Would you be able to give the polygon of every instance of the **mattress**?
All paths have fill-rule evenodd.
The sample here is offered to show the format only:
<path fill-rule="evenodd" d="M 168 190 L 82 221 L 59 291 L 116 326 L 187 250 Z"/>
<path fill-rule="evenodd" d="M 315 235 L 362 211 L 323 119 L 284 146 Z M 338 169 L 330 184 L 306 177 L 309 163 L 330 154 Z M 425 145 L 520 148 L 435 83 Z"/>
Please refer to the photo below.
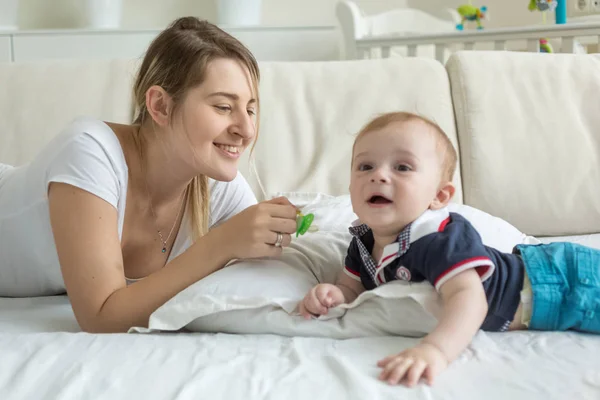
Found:
<path fill-rule="evenodd" d="M 196 399 L 346 399 L 493 399 L 600 399 L 600 337 L 577 333 L 537 333 L 531 332 L 479 333 L 468 350 L 439 377 L 433 387 L 422 384 L 413 389 L 387 385 L 377 380 L 377 360 L 414 344 L 416 339 L 397 337 L 373 337 L 342 340 L 268 335 L 246 335 L 183 333 L 123 334 L 89 334 L 80 332 L 66 296 L 22 299 L 0 299 L 0 399 Z"/>

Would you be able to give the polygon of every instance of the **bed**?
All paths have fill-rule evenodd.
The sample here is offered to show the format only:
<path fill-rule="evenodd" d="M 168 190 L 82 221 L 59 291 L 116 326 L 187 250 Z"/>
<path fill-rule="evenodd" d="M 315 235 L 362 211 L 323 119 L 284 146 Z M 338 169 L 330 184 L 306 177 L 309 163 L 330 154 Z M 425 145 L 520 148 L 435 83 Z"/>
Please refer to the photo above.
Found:
<path fill-rule="evenodd" d="M 96 335 L 80 333 L 66 296 L 29 299 L 0 299 L 0 351 L 2 362 L 0 377 L 0 398 L 8 400 L 17 399 L 169 399 L 176 400 L 206 398 L 223 399 L 384 399 L 515 399 L 571 399 L 592 400 L 600 398 L 600 337 L 575 333 L 480 333 L 472 345 L 437 381 L 433 387 L 422 384 L 413 389 L 388 385 L 377 380 L 378 369 L 375 365 L 378 359 L 414 344 L 418 339 L 387 336 L 338 340 L 318 338 L 252 334 L 248 335 L 191 333 L 116 334 Z"/>
<path fill-rule="evenodd" d="M 129 333 L 97 335 L 80 332 L 66 297 L 0 298 L 0 399 L 257 399 L 467 399 L 600 399 L 600 337 L 577 333 L 480 333 L 460 358 L 430 387 L 422 384 L 415 388 L 391 387 L 377 380 L 376 360 L 414 344 L 432 325 L 431 291 L 424 286 L 392 287 L 396 299 L 387 301 L 384 293 L 347 309 L 342 318 L 304 322 L 293 315 L 294 300 L 317 280 L 331 280 L 348 237 L 343 228 L 349 221 L 347 198 L 349 157 L 355 132 L 369 119 L 381 112 L 400 109 L 429 116 L 443 128 L 460 153 L 455 207 L 469 206 L 507 223 L 514 234 L 522 232 L 546 240 L 570 239 L 600 248 L 600 203 L 596 188 L 600 179 L 597 95 L 600 91 L 599 58 L 581 55 L 469 51 L 453 54 L 445 65 L 431 59 L 401 58 L 314 63 L 261 63 L 261 135 L 255 150 L 255 164 L 244 158 L 239 167 L 260 199 L 282 194 L 323 208 L 315 221 L 328 241 L 306 234 L 286 253 L 310 266 L 293 270 L 309 277 L 292 286 L 272 285 L 282 293 L 263 296 L 238 293 L 249 265 L 226 271 L 240 281 L 220 279 L 216 274 L 172 299 L 153 315 L 150 329 L 132 329 Z M 88 115 L 126 123 L 133 113 L 128 94 L 135 65 L 131 60 L 63 60 L 48 62 L 0 65 L 0 162 L 14 165 L 29 161 L 39 148 L 76 115 Z M 507 224 L 481 224 L 485 237 L 503 249 L 526 237 L 505 235 Z M 346 201 L 344 216 L 332 214 L 332 203 Z M 333 243 L 328 262 L 320 262 L 324 246 Z M 184 303 L 196 310 L 194 316 L 176 309 Z M 272 277 L 279 280 L 294 277 L 291 272 Z"/>

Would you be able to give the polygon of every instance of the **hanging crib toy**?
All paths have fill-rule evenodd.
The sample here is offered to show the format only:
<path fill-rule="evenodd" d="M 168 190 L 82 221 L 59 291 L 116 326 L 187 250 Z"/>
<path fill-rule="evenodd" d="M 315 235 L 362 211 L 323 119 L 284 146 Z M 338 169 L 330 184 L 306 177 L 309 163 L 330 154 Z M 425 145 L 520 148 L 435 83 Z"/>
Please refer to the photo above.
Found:
<path fill-rule="evenodd" d="M 546 24 L 546 12 L 553 12 L 557 8 L 558 4 L 558 0 L 530 0 L 528 7 L 529 11 L 538 11 L 542 12 L 543 24 Z M 539 41 L 539 46 L 540 52 L 545 53 L 553 53 L 553 49 L 547 38 L 541 38 Z"/>
<path fill-rule="evenodd" d="M 550 11 L 548 12 L 553 12 L 556 8 L 558 4 L 558 0 L 530 0 L 529 6 L 528 7 L 530 11 L 534 11 L 537 10 L 543 12 Z"/>
<path fill-rule="evenodd" d="M 487 6 L 477 7 L 471 4 L 471 0 L 468 4 L 462 5 L 457 8 L 453 13 L 458 13 L 460 20 L 456 26 L 456 30 L 463 30 L 466 21 L 472 21 L 476 22 L 478 30 L 484 29 L 481 20 L 486 19 L 487 10 Z"/>

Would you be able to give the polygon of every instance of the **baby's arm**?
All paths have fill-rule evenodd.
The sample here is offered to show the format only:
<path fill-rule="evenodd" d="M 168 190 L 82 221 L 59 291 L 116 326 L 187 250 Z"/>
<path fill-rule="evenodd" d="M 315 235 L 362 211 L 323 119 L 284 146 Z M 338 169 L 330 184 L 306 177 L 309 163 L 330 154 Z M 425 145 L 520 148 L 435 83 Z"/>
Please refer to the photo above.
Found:
<path fill-rule="evenodd" d="M 448 280 L 440 289 L 444 309 L 443 314 L 436 328 L 422 340 L 422 343 L 434 345 L 445 355 L 448 362 L 454 361 L 470 343 L 482 324 L 487 314 L 488 304 L 480 277 L 475 269 L 469 269 Z"/>
<path fill-rule="evenodd" d="M 336 286 L 341 290 L 344 295 L 345 302 L 350 303 L 354 301 L 365 289 L 361 281 L 352 278 L 342 271 L 338 275 L 336 282 Z"/>
<path fill-rule="evenodd" d="M 469 269 L 451 278 L 441 286 L 440 291 L 443 302 L 443 314 L 436 328 L 423 339 L 420 344 L 397 355 L 390 356 L 380 361 L 378 365 L 384 368 L 379 378 L 395 385 L 405 377 L 408 386 L 414 386 L 423 375 L 431 385 L 434 378 L 467 347 L 481 326 L 487 313 L 487 301 L 480 277 L 475 269 Z"/>
<path fill-rule="evenodd" d="M 329 308 L 335 307 L 341 304 L 352 302 L 361 293 L 365 290 L 361 282 L 350 277 L 343 272 L 338 275 L 335 285 L 329 284 L 318 284 L 309 291 L 299 305 L 299 313 L 308 319 L 314 316 L 327 314 Z"/>

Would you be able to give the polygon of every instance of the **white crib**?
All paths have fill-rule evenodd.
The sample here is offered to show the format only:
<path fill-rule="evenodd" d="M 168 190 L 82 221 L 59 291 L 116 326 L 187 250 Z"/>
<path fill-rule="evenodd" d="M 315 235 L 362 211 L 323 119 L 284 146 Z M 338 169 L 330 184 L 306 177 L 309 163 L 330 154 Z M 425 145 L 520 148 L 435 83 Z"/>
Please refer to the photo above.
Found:
<path fill-rule="evenodd" d="M 454 21 L 437 18 L 415 9 L 400 9 L 372 16 L 365 16 L 353 1 L 341 1 L 337 4 L 336 13 L 343 40 L 343 58 L 348 59 L 375 58 L 379 57 L 386 58 L 394 55 L 411 56 L 431 56 L 444 64 L 452 52 L 459 50 L 502 50 L 540 52 L 540 39 L 547 39 L 552 46 L 554 52 L 569 53 L 585 53 L 588 45 L 596 45 L 600 43 L 600 22 L 575 23 L 477 30 L 456 31 Z"/>

